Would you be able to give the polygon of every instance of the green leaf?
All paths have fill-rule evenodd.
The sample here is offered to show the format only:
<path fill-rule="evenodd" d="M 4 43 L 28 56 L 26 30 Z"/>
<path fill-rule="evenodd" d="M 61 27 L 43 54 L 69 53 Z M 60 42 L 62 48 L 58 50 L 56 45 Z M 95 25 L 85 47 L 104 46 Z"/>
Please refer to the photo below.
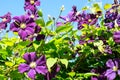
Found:
<path fill-rule="evenodd" d="M 23 41 L 19 43 L 18 44 L 22 46 L 26 46 L 30 44 L 30 41 Z"/>
<path fill-rule="evenodd" d="M 75 75 L 75 72 L 69 72 L 68 75 L 72 77 L 76 76 Z"/>
<path fill-rule="evenodd" d="M 33 45 L 36 51 L 38 49 L 39 45 L 40 44 L 33 43 Z"/>
<path fill-rule="evenodd" d="M 45 27 L 45 23 L 43 19 L 41 17 L 39 20 L 38 18 L 35 22 L 39 25 L 37 26 Z"/>
<path fill-rule="evenodd" d="M 60 59 L 61 63 L 65 65 L 67 69 L 68 65 L 68 60 L 66 59 Z"/>
<path fill-rule="evenodd" d="M 98 76 L 98 74 L 92 73 L 85 73 L 84 76 L 86 78 L 93 76 Z"/>
<path fill-rule="evenodd" d="M 110 4 L 105 4 L 104 7 L 105 10 L 107 10 L 113 6 Z"/>
<path fill-rule="evenodd" d="M 5 62 L 5 65 L 11 67 L 14 65 L 13 63 L 8 61 L 9 62 Z"/>
<path fill-rule="evenodd" d="M 53 21 L 51 20 L 49 21 L 47 21 L 46 26 L 51 26 L 53 23 Z"/>
<path fill-rule="evenodd" d="M 6 80 L 4 75 L 0 74 L 0 80 Z"/>
<path fill-rule="evenodd" d="M 107 41 L 110 46 L 114 46 L 115 44 L 114 39 L 113 41 L 113 37 L 110 37 L 108 41 L 107 39 Z"/>
<path fill-rule="evenodd" d="M 43 17 L 42 10 L 39 10 L 38 13 L 39 16 L 42 17 Z"/>
<path fill-rule="evenodd" d="M 72 28 L 72 26 L 68 24 L 66 25 L 57 27 L 56 32 L 58 33 L 63 32 L 67 32 L 71 30 Z"/>
<path fill-rule="evenodd" d="M 47 66 L 49 71 L 51 71 L 51 67 L 57 62 L 57 58 L 48 58 L 47 61 Z"/>

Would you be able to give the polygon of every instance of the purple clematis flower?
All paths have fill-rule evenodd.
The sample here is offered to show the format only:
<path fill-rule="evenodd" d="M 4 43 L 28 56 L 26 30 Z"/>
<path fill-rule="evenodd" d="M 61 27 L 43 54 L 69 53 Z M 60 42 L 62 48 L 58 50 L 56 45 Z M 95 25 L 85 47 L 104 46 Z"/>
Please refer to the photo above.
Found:
<path fill-rule="evenodd" d="M 114 28 L 114 22 L 109 22 L 111 23 L 105 23 L 105 27 L 106 26 L 110 29 Z"/>
<path fill-rule="evenodd" d="M 23 63 L 19 65 L 18 69 L 20 73 L 28 72 L 27 76 L 28 74 L 28 78 L 29 76 L 31 79 L 35 79 L 35 75 L 38 73 L 39 74 L 46 75 L 46 74 L 48 71 L 46 65 L 46 60 L 45 56 L 42 56 L 39 58 L 38 59 L 35 52 L 31 52 L 29 53 L 25 53 L 23 56 L 23 57 L 26 61 L 26 63 Z"/>
<path fill-rule="evenodd" d="M 104 52 L 111 54 L 112 54 L 112 50 L 110 46 L 108 44 L 105 48 L 105 51 Z"/>
<path fill-rule="evenodd" d="M 13 18 L 14 22 L 12 24 L 11 22 L 10 29 L 11 30 L 14 32 L 18 32 L 18 36 L 19 35 L 21 39 L 26 40 L 28 36 L 35 34 L 34 33 L 34 29 L 36 26 L 36 24 L 33 19 L 26 15 L 21 15 L 23 16 L 16 16 Z"/>
<path fill-rule="evenodd" d="M 40 1 L 38 0 L 25 0 L 25 4 L 24 9 L 27 10 L 36 10 L 36 6 L 40 6 Z"/>
<path fill-rule="evenodd" d="M 107 80 L 105 76 L 104 75 L 104 69 L 100 68 L 96 69 L 92 69 L 91 72 L 94 73 L 99 74 L 99 76 L 93 76 L 92 75 L 91 80 Z"/>
<path fill-rule="evenodd" d="M 58 64 L 54 64 L 51 68 L 51 72 L 48 72 L 45 77 L 45 80 L 52 80 L 53 77 L 54 79 L 56 75 L 60 70 L 60 66 Z"/>
<path fill-rule="evenodd" d="M 8 13 L 3 16 L 0 16 L 0 17 L 2 20 L 2 22 L 0 22 L 0 29 L 6 29 L 7 25 L 7 23 L 10 23 L 11 19 L 11 13 L 8 12 Z"/>
<path fill-rule="evenodd" d="M 116 21 L 118 25 L 119 27 L 120 25 L 120 16 L 119 14 Z"/>
<path fill-rule="evenodd" d="M 34 19 L 35 20 L 39 17 L 38 14 L 38 10 L 36 9 L 32 10 L 28 10 L 27 15 Z"/>
<path fill-rule="evenodd" d="M 64 23 L 60 22 L 56 22 L 56 26 L 58 27 L 64 25 Z"/>
<path fill-rule="evenodd" d="M 111 9 L 107 11 L 105 15 L 105 19 L 106 18 L 113 21 L 116 19 L 118 14 L 117 11 L 113 10 L 115 9 Z"/>
<path fill-rule="evenodd" d="M 113 37 L 115 42 L 118 43 L 120 43 L 120 31 L 117 31 L 113 33 Z"/>
<path fill-rule="evenodd" d="M 67 22 L 73 22 L 77 20 L 77 16 L 78 14 L 79 16 L 79 12 L 77 15 L 77 12 L 76 6 L 73 6 L 72 9 L 73 10 L 69 12 L 67 16 L 60 16 L 61 19 L 65 20 L 65 24 Z"/>
<path fill-rule="evenodd" d="M 120 75 L 119 62 L 119 60 L 117 59 L 111 60 L 113 59 L 109 59 L 106 63 L 106 65 L 109 69 L 106 70 L 105 75 L 108 79 L 109 80 L 114 80 L 116 78 L 117 74 Z"/>

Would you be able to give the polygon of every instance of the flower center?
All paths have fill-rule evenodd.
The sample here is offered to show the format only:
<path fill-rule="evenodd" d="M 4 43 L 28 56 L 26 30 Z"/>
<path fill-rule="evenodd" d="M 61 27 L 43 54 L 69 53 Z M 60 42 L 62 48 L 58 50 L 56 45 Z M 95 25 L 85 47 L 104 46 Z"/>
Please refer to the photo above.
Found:
<path fill-rule="evenodd" d="M 36 62 L 31 62 L 29 66 L 32 68 L 35 68 L 36 66 Z"/>
<path fill-rule="evenodd" d="M 117 71 L 118 69 L 115 65 L 113 68 L 113 71 Z"/>
<path fill-rule="evenodd" d="M 5 18 L 2 19 L 3 23 L 4 22 L 8 20 Z"/>
<path fill-rule="evenodd" d="M 32 13 L 30 17 L 33 18 L 35 17 Z"/>
<path fill-rule="evenodd" d="M 34 0 L 30 0 L 30 2 L 32 5 L 36 2 Z"/>
<path fill-rule="evenodd" d="M 25 23 L 21 23 L 20 25 L 20 29 L 21 27 L 22 29 L 26 28 L 26 24 Z"/>
<path fill-rule="evenodd" d="M 91 22 L 93 20 L 90 19 L 87 21 Z"/>

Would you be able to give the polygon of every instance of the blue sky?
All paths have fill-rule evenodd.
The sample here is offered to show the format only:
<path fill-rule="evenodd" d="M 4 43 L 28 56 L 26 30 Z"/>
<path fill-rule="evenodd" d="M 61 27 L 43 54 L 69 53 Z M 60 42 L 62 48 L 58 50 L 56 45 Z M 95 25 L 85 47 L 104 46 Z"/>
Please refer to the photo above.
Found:
<path fill-rule="evenodd" d="M 84 6 L 86 5 L 86 6 L 88 5 L 88 1 L 86 0 L 39 0 L 41 1 L 41 5 L 39 9 L 42 9 L 43 11 L 44 16 L 46 19 L 47 15 L 56 16 L 54 17 L 58 16 L 59 10 L 62 5 L 66 6 L 65 7 L 65 10 L 62 15 L 66 15 L 71 9 L 72 6 L 75 5 L 77 6 L 79 10 Z M 24 14 L 24 10 L 23 8 L 24 4 L 24 0 L 0 0 L 0 15 L 4 15 L 5 13 L 10 12 L 12 13 L 12 16 L 15 16 Z M 108 3 L 112 3 L 113 0 L 96 0 L 98 1 L 102 1 L 104 3 L 102 4 Z"/>

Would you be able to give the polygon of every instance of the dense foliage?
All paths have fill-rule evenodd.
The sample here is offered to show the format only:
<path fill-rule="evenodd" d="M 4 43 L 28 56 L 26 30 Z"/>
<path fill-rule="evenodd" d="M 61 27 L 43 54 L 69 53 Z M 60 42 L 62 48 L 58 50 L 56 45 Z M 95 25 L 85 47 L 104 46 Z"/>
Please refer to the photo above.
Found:
<path fill-rule="evenodd" d="M 6 33 L 1 37 L 0 44 L 0 80 L 119 80 L 120 78 L 120 22 L 120 7 L 118 2 L 114 2 L 113 4 L 105 4 L 104 7 L 100 7 L 98 2 L 93 3 L 92 6 L 85 6 L 79 11 L 76 6 L 73 6 L 71 11 L 65 16 L 60 15 L 64 10 L 64 6 L 62 6 L 60 10 L 60 14 L 57 18 L 52 17 L 48 16 L 48 20 L 44 20 L 42 10 L 38 10 L 38 6 L 40 6 L 40 0 L 25 0 L 24 6 L 25 14 L 11 18 L 11 13 L 9 12 L 1 17 L 0 28 L 1 34 Z M 11 32 L 13 32 L 14 37 L 10 37 L 7 35 Z"/>

